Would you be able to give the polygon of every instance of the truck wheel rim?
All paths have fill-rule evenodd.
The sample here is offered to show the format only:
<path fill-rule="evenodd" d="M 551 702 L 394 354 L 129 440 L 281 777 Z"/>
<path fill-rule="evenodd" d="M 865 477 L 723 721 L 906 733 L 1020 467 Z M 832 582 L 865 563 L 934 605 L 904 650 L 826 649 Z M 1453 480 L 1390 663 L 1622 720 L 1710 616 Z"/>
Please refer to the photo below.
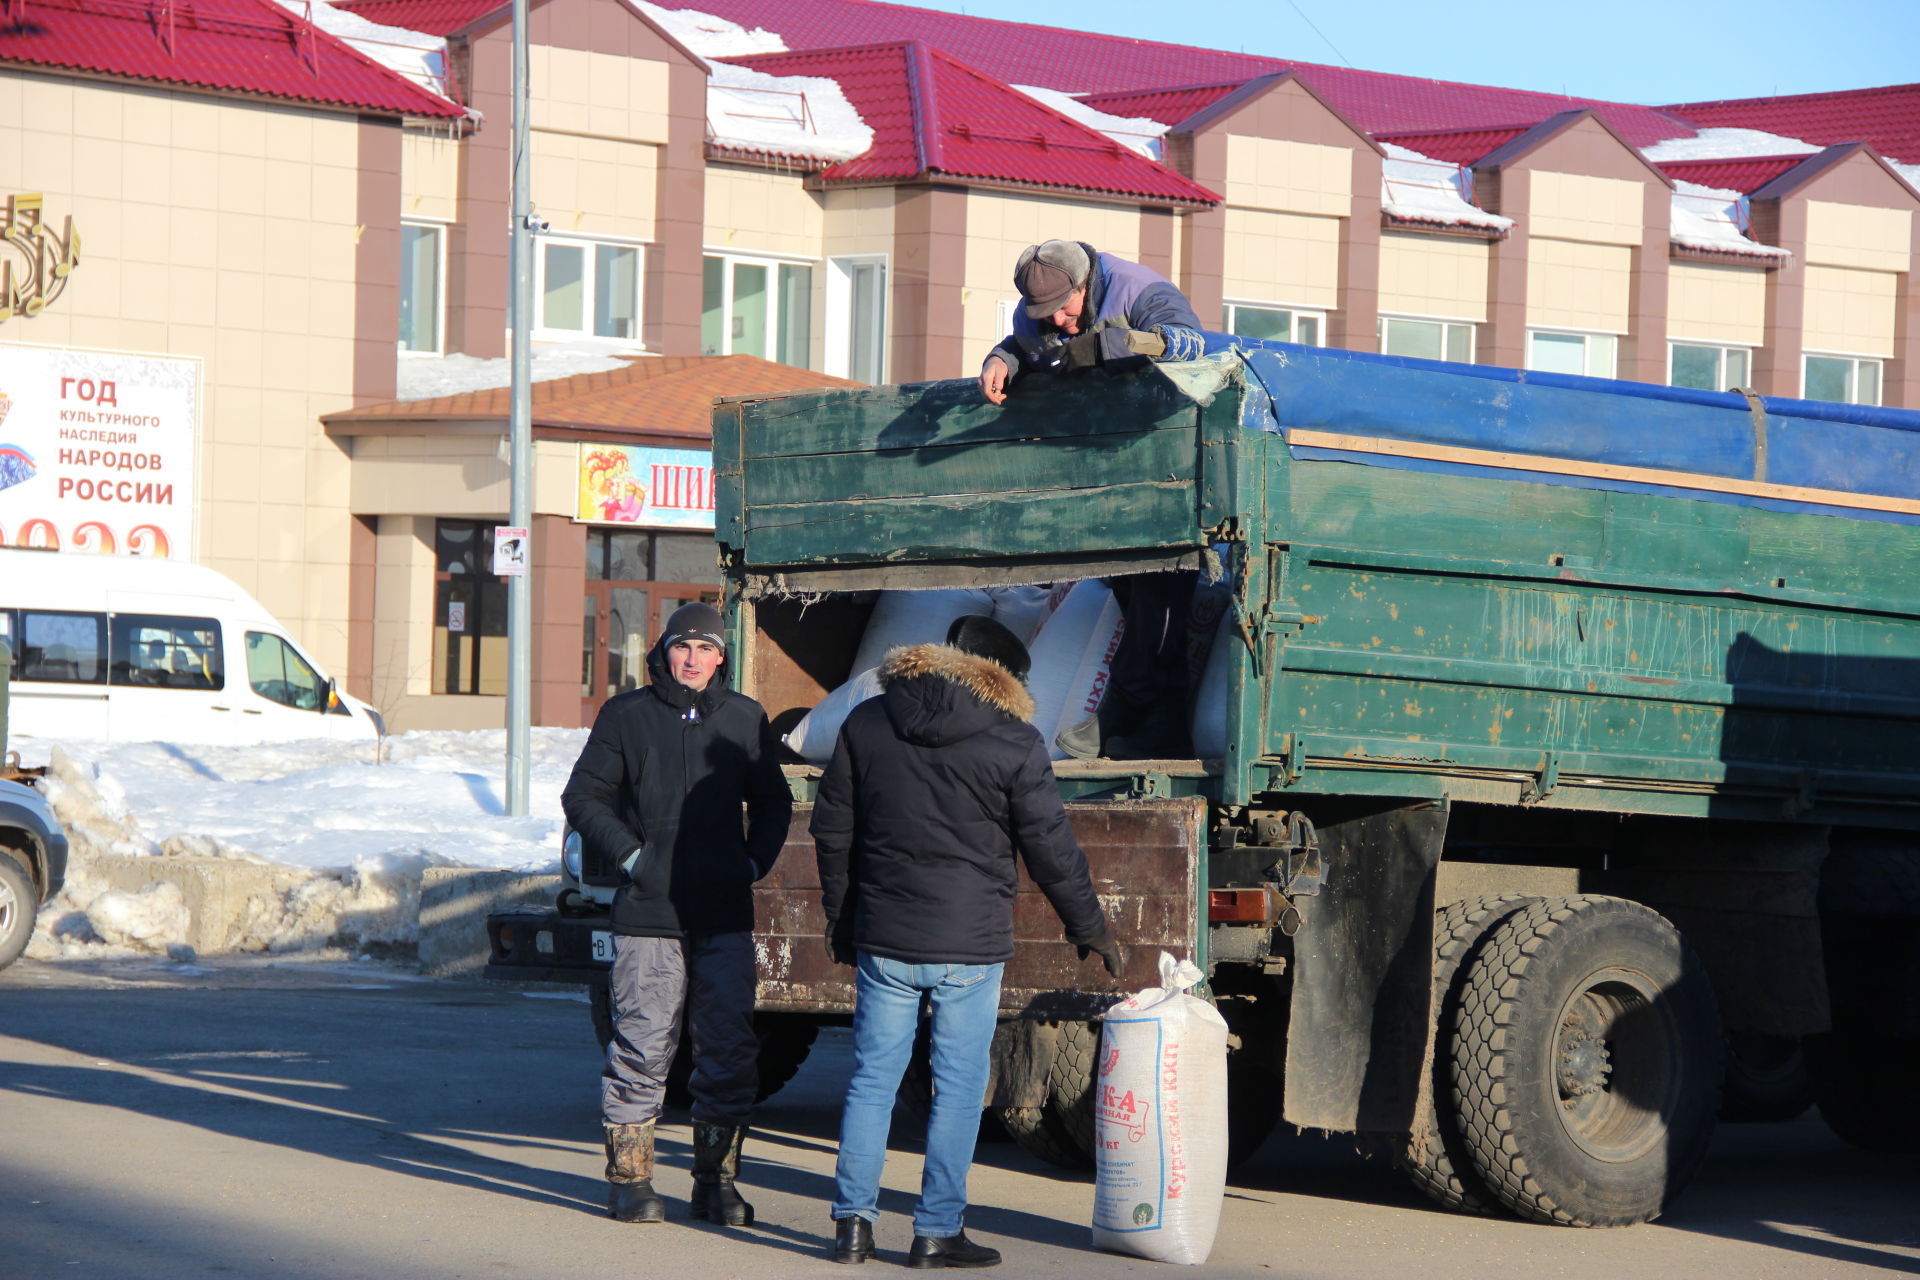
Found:
<path fill-rule="evenodd" d="M 1569 1138 L 1590 1157 L 1608 1163 L 1625 1163 L 1645 1156 L 1663 1141 L 1678 1082 L 1678 1030 L 1671 1011 L 1665 1008 L 1659 988 L 1647 974 L 1621 969 L 1604 969 L 1590 975 L 1576 987 L 1562 1007 L 1556 1023 L 1551 1060 L 1554 1110 Z"/>

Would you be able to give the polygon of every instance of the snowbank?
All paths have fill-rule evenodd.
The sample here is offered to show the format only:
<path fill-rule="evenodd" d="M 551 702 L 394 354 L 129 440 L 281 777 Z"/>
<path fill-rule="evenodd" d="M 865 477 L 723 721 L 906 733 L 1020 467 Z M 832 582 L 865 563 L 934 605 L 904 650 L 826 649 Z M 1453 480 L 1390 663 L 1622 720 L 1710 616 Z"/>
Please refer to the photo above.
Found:
<path fill-rule="evenodd" d="M 390 736 L 381 752 L 368 745 L 319 742 L 250 747 L 205 747 L 158 743 L 110 744 L 17 740 L 25 764 L 49 766 L 44 789 L 72 844 L 67 888 L 45 908 L 29 954 L 44 958 L 161 952 L 181 948 L 187 937 L 187 909 L 172 885 L 153 884 L 134 891 L 111 884 L 104 867 L 130 859 L 228 860 L 261 869 L 237 880 L 249 889 L 225 909 L 223 944 L 232 950 L 301 950 L 328 945 L 351 920 L 350 934 L 361 944 L 409 945 L 416 941 L 421 875 L 431 865 L 544 873 L 555 869 L 562 820 L 558 796 L 585 740 L 585 730 L 535 729 L 532 737 L 530 815 L 517 819 L 504 815 L 504 732 L 421 732 Z"/>

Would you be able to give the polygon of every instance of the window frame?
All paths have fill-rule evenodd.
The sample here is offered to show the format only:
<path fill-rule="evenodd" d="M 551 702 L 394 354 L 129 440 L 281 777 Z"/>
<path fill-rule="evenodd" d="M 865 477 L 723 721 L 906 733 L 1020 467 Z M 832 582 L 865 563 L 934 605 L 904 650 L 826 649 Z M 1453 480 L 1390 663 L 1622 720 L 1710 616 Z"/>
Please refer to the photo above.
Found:
<path fill-rule="evenodd" d="M 1742 386 L 1751 387 L 1755 348 L 1744 344 L 1677 338 L 1670 338 L 1668 342 L 1668 355 L 1666 379 L 1668 386 L 1680 386 L 1674 381 L 1677 350 L 1683 347 L 1714 351 L 1716 355 L 1716 385 L 1712 390 L 1722 392 L 1734 391 Z M 1744 382 L 1735 382 L 1727 372 L 1727 355 L 1733 352 L 1740 352 L 1746 356 L 1747 374 Z"/>
<path fill-rule="evenodd" d="M 1244 299 L 1227 299 L 1222 302 L 1223 331 L 1237 337 L 1247 337 L 1235 329 L 1236 312 L 1243 309 L 1287 314 L 1289 332 L 1295 336 L 1284 339 L 1257 339 L 1248 337 L 1252 341 L 1288 341 L 1300 345 L 1322 347 L 1327 345 L 1328 310 L 1323 308 L 1300 306 L 1281 302 Z M 1303 318 L 1314 320 L 1318 331 L 1318 340 L 1303 343 L 1298 337 L 1299 322 Z"/>
<path fill-rule="evenodd" d="M 224 641 L 220 619 L 210 616 L 161 614 L 149 612 L 114 613 L 109 620 L 110 669 L 108 682 L 115 687 L 148 688 L 163 690 L 224 691 L 226 683 Z M 149 665 L 143 661 L 145 645 L 163 642 L 169 655 L 164 665 Z M 180 668 L 175 653 L 199 654 L 201 665 L 197 681 L 191 667 Z M 134 630 L 163 631 L 169 634 L 167 641 L 135 641 Z M 209 637 L 202 648 L 182 636 L 189 632 L 199 632 Z"/>
<path fill-rule="evenodd" d="M 103 687 L 108 685 L 112 654 L 110 636 L 109 615 L 101 611 L 48 609 L 21 606 L 13 611 L 12 621 L 19 629 L 11 635 L 11 648 L 14 658 L 10 671 L 12 681 L 24 683 L 39 683 Z M 43 648 L 33 666 L 28 665 L 30 623 L 33 619 L 50 617 L 84 619 L 94 623 L 96 639 L 91 656 L 97 673 L 90 679 L 78 676 L 79 662 L 72 659 L 77 674 L 72 677 L 33 674 L 38 663 L 48 661 Z"/>
<path fill-rule="evenodd" d="M 611 236 L 542 233 L 534 238 L 533 269 L 533 315 L 530 319 L 530 335 L 533 340 L 552 342 L 590 341 L 614 344 L 634 350 L 644 350 L 647 242 Z M 595 290 L 596 250 L 602 246 L 634 250 L 635 258 L 633 311 L 635 336 L 628 338 L 596 334 L 592 325 L 598 301 Z M 549 247 L 572 247 L 584 250 L 584 266 L 581 279 L 583 328 L 571 329 L 549 326 L 546 322 L 546 283 Z"/>
<path fill-rule="evenodd" d="M 405 229 L 432 230 L 436 244 L 433 315 L 435 343 L 431 348 L 407 346 L 403 336 L 397 336 L 396 344 L 401 358 L 429 358 L 444 355 L 446 351 L 447 291 L 450 231 L 453 224 L 444 220 L 420 217 L 406 217 L 401 220 L 403 248 Z M 404 308 L 410 278 L 403 255 L 400 282 L 400 302 Z"/>
<path fill-rule="evenodd" d="M 832 255 L 827 259 L 826 314 L 823 353 L 824 373 L 880 385 L 886 382 L 891 352 L 889 327 L 891 304 L 890 292 L 892 283 L 890 253 Z M 873 349 L 866 353 L 873 358 L 875 378 L 862 380 L 857 372 L 853 348 L 854 308 L 856 302 L 853 269 L 861 266 L 878 266 L 881 272 L 878 293 L 879 316 L 874 327 Z"/>
<path fill-rule="evenodd" d="M 1460 317 L 1420 315 L 1405 313 L 1381 313 L 1377 316 L 1376 333 L 1376 347 L 1381 354 L 1391 354 L 1387 348 L 1388 326 L 1393 323 L 1431 325 L 1441 328 L 1441 360 L 1445 362 L 1475 364 L 1478 356 L 1477 339 L 1478 321 Z M 1446 353 L 1451 347 L 1449 330 L 1465 330 L 1467 353 L 1465 360 L 1454 360 Z M 1430 358 L 1414 356 L 1403 356 L 1399 358 Z"/>
<path fill-rule="evenodd" d="M 768 272 L 769 285 L 763 358 L 796 367 L 813 368 L 813 305 L 816 289 L 812 278 L 819 270 L 820 260 L 793 255 L 743 253 L 709 247 L 702 251 L 703 283 L 702 323 L 705 319 L 704 293 L 706 265 L 711 261 L 720 261 L 723 267 L 721 306 L 722 350 L 707 350 L 704 333 L 701 340 L 702 354 L 713 355 L 733 354 L 732 341 L 734 292 L 732 285 L 735 267 L 742 265 L 764 267 Z M 782 329 L 787 314 L 781 268 L 804 267 L 810 274 L 806 295 L 806 332 L 802 339 L 801 364 L 780 360 Z"/>
<path fill-rule="evenodd" d="M 1813 399 L 1808 390 L 1810 360 L 1818 359 L 1848 362 L 1848 399 L 1841 401 L 1822 401 L 1826 403 L 1840 403 L 1870 407 L 1882 407 L 1885 399 L 1885 357 L 1819 350 L 1802 350 L 1801 398 Z M 1875 397 L 1871 400 L 1859 399 L 1859 378 L 1861 367 L 1870 364 L 1875 367 Z"/>
<path fill-rule="evenodd" d="M 1529 371 L 1554 372 L 1558 371 L 1541 369 L 1533 363 L 1534 339 L 1537 334 L 1564 337 L 1576 337 L 1583 340 L 1583 372 L 1580 376 L 1618 380 L 1619 345 L 1626 334 L 1612 331 L 1581 330 L 1529 325 L 1526 330 L 1525 368 Z M 1606 338 L 1610 344 L 1609 368 L 1604 372 L 1595 372 L 1592 367 L 1593 338 Z"/>

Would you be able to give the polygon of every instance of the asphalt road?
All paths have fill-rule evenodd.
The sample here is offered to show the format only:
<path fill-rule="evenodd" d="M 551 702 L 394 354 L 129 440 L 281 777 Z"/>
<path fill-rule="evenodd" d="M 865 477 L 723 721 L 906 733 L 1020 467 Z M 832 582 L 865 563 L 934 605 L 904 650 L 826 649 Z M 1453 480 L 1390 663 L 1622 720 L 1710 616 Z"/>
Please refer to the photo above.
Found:
<path fill-rule="evenodd" d="M 0 974 L 0 1276 L 10 1280 L 206 1277 L 416 1278 L 767 1277 L 848 1275 L 824 1257 L 837 1106 L 851 1058 L 844 1032 L 827 1033 L 797 1080 L 765 1105 L 742 1179 L 760 1214 L 757 1228 L 733 1232 L 683 1222 L 689 1131 L 683 1114 L 662 1125 L 663 1189 L 673 1221 L 661 1226 L 616 1225 L 603 1216 L 594 1047 L 583 1000 L 422 979 L 376 963 L 241 960 L 196 965 L 20 963 Z M 1700 1181 L 1664 1220 L 1619 1231 L 1580 1231 L 1444 1214 L 1340 1139 L 1279 1135 L 1233 1180 L 1206 1275 L 1227 1277 L 1734 1278 L 1751 1280 L 1920 1275 L 1920 1158 L 1866 1155 L 1843 1146 L 1813 1117 L 1783 1125 L 1722 1127 Z M 1001 1275 L 1101 1278 L 1164 1273 L 1162 1265 L 1095 1252 L 1088 1244 L 1091 1178 L 1062 1175 L 1008 1144 L 983 1144 L 973 1179 L 969 1234 L 1007 1252 Z M 919 1153 L 907 1145 L 889 1161 L 880 1257 L 862 1275 L 892 1273 L 907 1242 Z"/>

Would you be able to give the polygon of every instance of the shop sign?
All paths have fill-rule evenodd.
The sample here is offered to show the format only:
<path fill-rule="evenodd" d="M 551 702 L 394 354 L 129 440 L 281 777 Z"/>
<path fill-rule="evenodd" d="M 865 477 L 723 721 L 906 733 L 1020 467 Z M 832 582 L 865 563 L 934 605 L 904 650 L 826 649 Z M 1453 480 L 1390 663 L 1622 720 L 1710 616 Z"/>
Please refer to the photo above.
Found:
<path fill-rule="evenodd" d="M 603 524 L 636 525 L 659 528 L 712 530 L 715 524 L 711 455 L 703 451 L 649 448 L 580 443 L 576 521 Z"/>
<path fill-rule="evenodd" d="M 0 324 L 16 316 L 35 317 L 62 292 L 71 273 L 79 263 L 80 239 L 68 215 L 60 232 L 42 222 L 44 198 L 39 193 L 8 196 L 0 229 Z"/>
<path fill-rule="evenodd" d="M 194 558 L 197 458 L 202 369 L 200 360 L 0 342 L 0 545 Z"/>

